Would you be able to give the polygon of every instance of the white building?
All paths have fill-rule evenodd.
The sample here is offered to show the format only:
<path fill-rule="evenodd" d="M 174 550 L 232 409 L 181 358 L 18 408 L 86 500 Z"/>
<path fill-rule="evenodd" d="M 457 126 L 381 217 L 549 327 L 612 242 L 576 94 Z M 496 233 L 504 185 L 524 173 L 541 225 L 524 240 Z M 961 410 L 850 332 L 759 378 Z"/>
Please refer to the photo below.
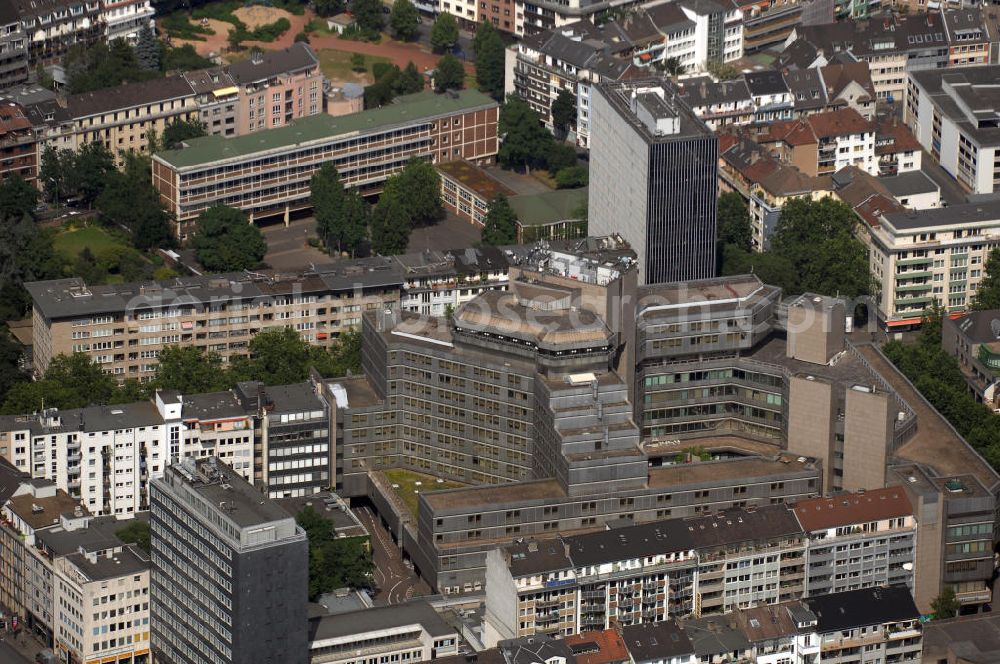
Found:
<path fill-rule="evenodd" d="M 62 411 L 48 410 L 38 414 L 0 418 L 0 454 L 20 470 L 34 477 L 51 480 L 60 489 L 79 499 L 91 513 L 127 516 L 148 508 L 148 479 L 162 475 L 166 465 L 181 458 L 217 455 L 248 480 L 253 480 L 253 417 L 240 406 L 232 392 L 205 394 L 184 398 L 174 392 L 158 392 L 153 401 L 109 406 L 98 406 Z"/>
<path fill-rule="evenodd" d="M 997 94 L 996 82 L 1000 76 L 1000 65 L 910 71 L 908 79 L 908 92 L 904 119 L 921 145 L 969 192 L 977 194 L 990 194 L 1000 190 L 1000 125 L 996 119 L 1000 98 Z"/>
<path fill-rule="evenodd" d="M 891 329 L 918 325 L 927 308 L 936 301 L 945 307 L 949 313 L 961 312 L 967 309 L 984 274 L 984 264 L 990 251 L 1000 245 L 1000 202 L 992 201 L 931 209 L 883 214 L 879 217 L 877 225 L 860 225 L 858 232 L 869 251 L 872 276 L 879 284 L 879 317 Z"/>
<path fill-rule="evenodd" d="M 155 10 L 150 0 L 102 0 L 99 20 L 103 24 L 105 39 L 109 42 L 115 39 L 123 39 L 130 43 L 135 43 L 142 28 L 147 26 L 153 29 Z"/>

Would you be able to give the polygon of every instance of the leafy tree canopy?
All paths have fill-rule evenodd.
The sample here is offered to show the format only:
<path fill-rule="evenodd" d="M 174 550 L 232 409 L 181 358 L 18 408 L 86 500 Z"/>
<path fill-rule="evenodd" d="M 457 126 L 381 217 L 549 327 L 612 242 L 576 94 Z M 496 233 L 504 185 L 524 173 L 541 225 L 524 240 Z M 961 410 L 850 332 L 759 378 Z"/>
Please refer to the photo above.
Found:
<path fill-rule="evenodd" d="M 513 244 L 517 243 L 517 217 L 506 196 L 500 192 L 489 204 L 487 214 L 484 220 L 484 227 L 482 231 L 482 243 L 485 245 L 500 246 Z"/>
<path fill-rule="evenodd" d="M 120 529 L 115 532 L 116 536 L 124 542 L 135 544 L 144 552 L 149 553 L 151 548 L 151 535 L 149 522 L 139 520 L 135 520 L 127 526 Z"/>
<path fill-rule="evenodd" d="M 450 49 L 458 42 L 459 34 L 457 22 L 454 16 L 447 12 L 442 12 L 435 20 L 430 33 L 430 43 L 435 52 L 440 53 Z"/>
<path fill-rule="evenodd" d="M 419 15 L 417 10 L 410 0 L 395 0 L 390 16 L 390 22 L 393 32 L 398 39 L 405 41 L 409 41 L 415 39 L 419 34 L 418 29 L 420 21 Z"/>
<path fill-rule="evenodd" d="M 398 198 L 390 194 L 387 198 L 384 192 L 382 198 L 372 211 L 372 251 L 384 256 L 401 254 L 406 252 L 413 223 L 403 202 Z"/>
<path fill-rule="evenodd" d="M 732 245 L 745 251 L 750 251 L 752 246 L 752 230 L 750 218 L 746 205 L 741 196 L 735 192 L 727 192 L 720 195 L 717 204 L 717 241 L 724 245 Z"/>
<path fill-rule="evenodd" d="M 484 21 L 478 27 L 474 41 L 477 84 L 480 90 L 497 100 L 502 100 L 505 86 L 505 47 L 499 34 L 490 21 Z"/>
<path fill-rule="evenodd" d="M 464 88 L 465 72 L 464 67 L 456 57 L 450 54 L 445 54 L 438 62 L 434 74 L 434 83 L 436 91 L 441 92 L 452 89 L 457 90 Z"/>
<path fill-rule="evenodd" d="M 172 121 L 165 127 L 162 138 L 162 145 L 164 150 L 170 150 L 178 148 L 183 141 L 207 135 L 206 134 L 204 124 L 197 120 L 182 120 L 178 118 Z"/>
<path fill-rule="evenodd" d="M 437 171 L 430 162 L 414 158 L 409 161 L 403 170 L 391 177 L 386 181 L 380 203 L 387 199 L 397 202 L 413 224 L 420 225 L 437 222 L 443 214 L 443 208 L 441 204 L 441 179 Z M 373 230 L 373 241 L 376 239 Z"/>
<path fill-rule="evenodd" d="M 972 309 L 979 310 L 985 310 L 1000 309 L 1000 247 L 991 250 L 986 260 L 984 277 L 979 285 L 971 305 Z"/>
<path fill-rule="evenodd" d="M 197 232 L 192 242 L 198 261 L 208 270 L 214 272 L 240 271 L 257 267 L 264 258 L 267 248 L 266 242 L 259 228 L 249 223 L 246 217 L 241 211 L 222 205 L 217 205 L 201 213 L 197 220 Z"/>
<path fill-rule="evenodd" d="M 381 0 L 354 0 L 351 4 L 351 10 L 359 28 L 365 35 L 369 39 L 376 39 L 383 28 L 385 20 L 383 10 L 383 6 Z"/>
<path fill-rule="evenodd" d="M 569 90 L 563 88 L 552 103 L 551 108 L 552 122 L 554 130 L 560 135 L 565 135 L 571 128 L 575 127 L 577 119 L 577 108 L 575 95 Z"/>
<path fill-rule="evenodd" d="M 309 599 L 314 601 L 324 594 L 344 587 L 359 589 L 373 587 L 373 577 L 374 567 L 370 550 L 363 538 L 336 538 L 332 524 L 322 514 L 310 506 L 306 507 L 296 515 L 297 524 L 305 531 L 309 544 Z"/>
<path fill-rule="evenodd" d="M 553 136 L 543 126 L 537 113 L 522 99 L 510 94 L 501 110 L 499 120 L 499 131 L 503 139 L 498 155 L 500 163 L 509 168 L 527 168 L 545 165 L 547 161 L 547 154 L 551 150 L 554 140 Z"/>

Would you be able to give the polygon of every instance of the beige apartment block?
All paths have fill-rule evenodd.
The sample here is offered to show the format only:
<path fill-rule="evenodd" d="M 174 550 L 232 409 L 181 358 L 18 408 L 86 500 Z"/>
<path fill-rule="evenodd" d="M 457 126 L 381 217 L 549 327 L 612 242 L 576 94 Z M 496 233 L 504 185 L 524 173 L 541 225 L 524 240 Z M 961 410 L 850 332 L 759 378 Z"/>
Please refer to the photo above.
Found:
<path fill-rule="evenodd" d="M 114 377 L 150 380 L 156 373 L 159 352 L 170 345 L 191 345 L 220 355 L 224 362 L 233 357 L 247 354 L 251 338 L 263 329 L 293 327 L 307 343 L 330 344 L 341 332 L 360 325 L 362 312 L 397 305 L 402 281 L 400 266 L 389 259 L 377 258 L 343 267 L 331 266 L 330 271 L 288 278 L 241 274 L 186 278 L 143 285 L 136 283 L 90 287 L 78 278 L 31 283 L 27 286 L 33 297 L 35 368 L 41 375 L 55 355 L 82 352 Z"/>
<path fill-rule="evenodd" d="M 167 125 L 175 120 L 198 120 L 198 111 L 193 90 L 184 78 L 178 76 L 128 84 L 104 90 L 71 95 L 45 107 L 43 111 L 46 126 L 44 140 L 47 147 L 77 151 L 86 143 L 103 143 L 113 154 L 148 151 L 152 136 L 161 137 Z"/>
<path fill-rule="evenodd" d="M 86 664 L 141 664 L 149 661 L 149 584 L 150 562 L 137 548 L 117 542 L 117 546 L 102 551 L 70 554 L 56 559 L 54 563 L 54 586 L 56 602 L 55 621 L 55 651 L 66 660 Z"/>

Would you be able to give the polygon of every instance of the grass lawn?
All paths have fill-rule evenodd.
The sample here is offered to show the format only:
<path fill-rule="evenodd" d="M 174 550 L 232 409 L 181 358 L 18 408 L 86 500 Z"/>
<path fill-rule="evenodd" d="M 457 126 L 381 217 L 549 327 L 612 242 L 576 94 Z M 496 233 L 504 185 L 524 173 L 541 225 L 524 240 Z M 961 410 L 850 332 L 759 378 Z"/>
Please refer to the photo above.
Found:
<path fill-rule="evenodd" d="M 120 247 L 128 247 L 124 242 L 96 224 L 88 224 L 88 225 L 61 230 L 54 239 L 54 249 L 68 261 L 74 260 L 85 248 L 89 248 L 95 257 L 100 257 L 108 252 Z"/>
<path fill-rule="evenodd" d="M 392 483 L 394 489 L 404 502 L 413 515 L 417 516 L 419 493 L 464 487 L 464 484 L 439 479 L 425 474 L 403 469 L 384 470 L 385 477 Z"/>
<path fill-rule="evenodd" d="M 369 84 L 373 81 L 372 70 L 373 65 L 379 62 L 392 63 L 388 57 L 365 55 L 365 62 L 366 72 L 353 72 L 351 61 L 353 54 L 349 52 L 332 49 L 321 49 L 319 55 L 321 70 L 328 79 L 344 82 L 360 81 L 363 76 Z"/>

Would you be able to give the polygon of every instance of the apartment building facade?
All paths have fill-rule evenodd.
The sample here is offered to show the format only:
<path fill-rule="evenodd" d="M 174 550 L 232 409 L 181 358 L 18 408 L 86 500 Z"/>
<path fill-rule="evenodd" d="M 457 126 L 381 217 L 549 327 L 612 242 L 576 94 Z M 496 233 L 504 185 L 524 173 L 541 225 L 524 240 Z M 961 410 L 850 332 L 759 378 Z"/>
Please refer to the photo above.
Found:
<path fill-rule="evenodd" d="M 828 24 L 796 27 L 787 44 L 801 40 L 826 62 L 842 54 L 851 59 L 868 63 L 877 97 L 880 101 L 905 106 L 908 102 L 907 77 L 910 72 L 945 68 L 949 62 L 949 36 L 940 13 L 915 13 L 906 15 L 892 14 L 870 19 L 848 19 Z"/>
<path fill-rule="evenodd" d="M 9 103 L 0 107 L 0 178 L 5 178 L 15 174 L 31 184 L 37 179 L 40 159 L 37 139 L 32 123 L 21 106 L 15 103 Z"/>
<path fill-rule="evenodd" d="M 966 312 L 984 273 L 984 264 L 991 249 L 1000 245 L 1000 205 L 994 202 L 983 202 L 930 209 L 882 214 L 876 223 L 859 226 L 859 236 L 869 249 L 872 277 L 881 284 L 878 306 L 880 318 L 890 329 L 918 325 L 923 314 L 932 303 L 939 302 L 949 313 Z"/>
<path fill-rule="evenodd" d="M 782 607 L 808 597 L 890 586 L 900 587 L 909 594 L 914 585 L 914 550 L 916 526 L 909 501 L 900 487 L 862 492 L 832 498 L 805 499 L 793 503 L 729 509 L 712 514 L 667 520 L 546 539 L 526 538 L 487 553 L 485 624 L 487 646 L 499 640 L 543 634 L 558 636 L 608 628 L 706 616 L 735 616 L 752 644 L 766 637 L 752 634 L 750 619 L 754 611 L 766 611 L 781 617 Z M 856 559 L 830 560 L 830 551 L 841 546 Z M 798 649 L 793 629 L 781 649 Z M 869 522 L 865 519 L 890 514 L 902 514 Z M 836 522 L 854 524 L 826 528 Z M 810 647 L 819 648 L 815 638 Z"/>
<path fill-rule="evenodd" d="M 910 72 L 908 83 L 908 94 L 904 119 L 923 148 L 971 194 L 990 194 L 996 191 L 1000 176 L 1000 129 L 992 119 L 993 105 L 990 84 L 1000 72 L 1000 65 L 951 68 L 944 71 L 931 70 Z"/>
<path fill-rule="evenodd" d="M 912 506 L 904 491 L 895 487 L 865 491 L 834 497 L 800 501 L 793 506 L 795 515 L 808 537 L 806 592 L 809 597 L 877 586 L 905 586 L 913 591 L 917 524 Z"/>
<path fill-rule="evenodd" d="M 950 354 L 958 360 L 965 380 L 976 399 L 995 412 L 1000 411 L 1000 396 L 997 392 L 997 378 L 1000 373 L 1000 321 L 1000 313 L 996 309 L 995 310 L 973 311 L 956 318 L 946 317 L 942 320 L 942 346 Z"/>
<path fill-rule="evenodd" d="M 205 662 L 283 661 L 292 664 L 305 664 L 308 659 L 308 622 L 306 613 L 308 545 L 305 534 L 296 524 L 293 517 L 212 456 L 203 460 L 189 459 L 169 467 L 161 479 L 153 480 L 151 507 L 152 572 L 150 609 L 152 650 L 157 660 L 170 664 Z"/>
<path fill-rule="evenodd" d="M 162 136 L 167 125 L 176 120 L 189 121 L 198 120 L 198 111 L 194 94 L 189 84 L 180 76 L 126 84 L 102 91 L 81 93 L 48 103 L 39 109 L 45 123 L 38 129 L 47 148 L 76 151 L 88 143 L 101 143 L 117 157 L 120 152 L 144 152 L 148 150 L 153 135 Z"/>
<path fill-rule="evenodd" d="M 229 137 L 209 136 L 191 140 L 181 149 L 157 153 L 153 158 L 153 182 L 168 210 L 176 216 L 178 238 L 187 239 L 199 214 L 212 205 L 223 204 L 240 209 L 252 218 L 277 214 L 288 215 L 291 209 L 309 208 L 309 182 L 312 174 L 324 163 L 333 162 L 345 184 L 369 192 L 378 191 L 386 178 L 398 171 L 412 158 L 428 159 L 434 162 L 464 159 L 476 162 L 491 162 L 497 151 L 498 103 L 478 92 L 469 90 L 438 95 L 428 91 L 396 100 L 393 105 L 335 118 L 320 114 L 249 136 Z"/>
<path fill-rule="evenodd" d="M 333 265 L 287 279 L 249 274 L 238 274 L 185 278 L 145 285 L 139 283 L 89 287 L 79 278 L 30 283 L 27 288 L 33 295 L 35 369 L 42 374 L 54 356 L 81 351 L 117 378 L 151 379 L 156 371 L 159 352 L 169 345 L 190 344 L 220 355 L 224 362 L 235 356 L 246 355 L 251 337 L 263 329 L 293 327 L 306 342 L 327 345 L 343 331 L 359 325 L 362 312 L 399 304 L 402 272 L 397 262 L 376 258 L 354 262 L 347 266 Z"/>
<path fill-rule="evenodd" d="M 299 118 L 323 113 L 323 92 L 325 79 L 319 67 L 319 60 L 308 44 L 299 41 L 286 49 L 275 51 L 253 50 L 249 58 L 230 65 L 187 73 L 182 75 L 195 91 L 201 121 L 207 133 L 224 136 L 236 136 L 286 125 Z"/>
<path fill-rule="evenodd" d="M 921 656 L 922 634 L 919 611 L 906 587 L 891 586 L 836 593 L 807 599 L 803 602 L 817 618 L 816 633 L 819 639 L 819 661 L 839 664 L 877 659 L 896 662 L 918 662 Z"/>
<path fill-rule="evenodd" d="M 93 663 L 142 664 L 150 661 L 149 579 L 150 561 L 147 554 L 133 545 L 127 545 L 109 536 L 107 541 L 84 546 L 84 550 L 65 553 L 53 559 L 54 635 L 54 651 L 65 661 Z M 67 531 L 70 548 L 86 535 L 74 531 Z M 113 521 L 109 526 L 118 527 L 118 521 Z M 46 538 L 43 534 L 40 538 L 44 545 Z"/>
<path fill-rule="evenodd" d="M 101 11 L 99 19 L 103 26 L 105 40 L 109 42 L 120 38 L 131 44 L 135 44 L 143 28 L 154 29 L 154 18 L 156 11 L 151 0 L 101 0 Z"/>

